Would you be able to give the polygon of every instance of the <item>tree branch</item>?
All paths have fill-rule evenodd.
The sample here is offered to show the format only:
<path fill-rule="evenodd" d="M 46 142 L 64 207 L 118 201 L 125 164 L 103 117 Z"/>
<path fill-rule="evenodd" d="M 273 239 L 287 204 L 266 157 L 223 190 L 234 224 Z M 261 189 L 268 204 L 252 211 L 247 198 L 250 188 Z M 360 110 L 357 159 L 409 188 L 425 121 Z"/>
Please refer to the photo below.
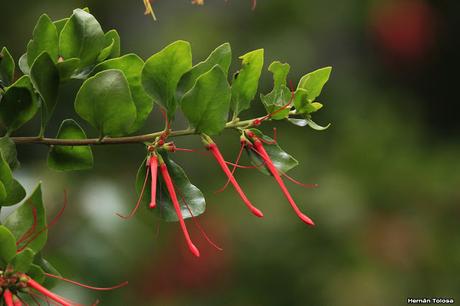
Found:
<path fill-rule="evenodd" d="M 101 139 L 97 138 L 79 139 L 67 139 L 47 138 L 38 136 L 26 137 L 10 137 L 15 144 L 41 144 L 50 146 L 50 145 L 73 146 L 96 145 L 125 144 L 152 142 L 164 132 L 162 131 L 153 133 L 141 135 L 122 137 L 105 137 Z M 225 128 L 226 129 L 251 126 L 254 120 L 265 118 L 263 117 L 240 121 L 237 119 L 226 123 Z M 198 134 L 198 132 L 194 129 L 185 129 L 183 130 L 171 131 L 168 137 L 184 136 Z"/>

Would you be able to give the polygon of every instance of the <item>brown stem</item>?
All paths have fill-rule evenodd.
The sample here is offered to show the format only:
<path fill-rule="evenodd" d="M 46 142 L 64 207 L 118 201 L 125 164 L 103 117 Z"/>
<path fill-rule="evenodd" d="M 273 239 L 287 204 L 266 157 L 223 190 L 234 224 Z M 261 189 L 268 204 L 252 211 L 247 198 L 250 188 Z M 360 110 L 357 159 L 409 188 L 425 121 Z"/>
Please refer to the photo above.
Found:
<path fill-rule="evenodd" d="M 73 146 L 96 145 L 123 144 L 128 144 L 149 142 L 153 142 L 157 136 L 161 136 L 164 131 L 163 131 L 141 135 L 122 137 L 105 137 L 101 139 L 97 138 L 79 139 L 67 139 L 47 138 L 38 136 L 26 137 L 10 137 L 16 144 L 41 144 L 50 146 L 50 145 Z M 263 118 L 264 117 L 241 121 L 233 120 L 227 123 L 225 127 L 226 129 L 251 126 L 254 120 Z M 200 134 L 195 129 L 186 129 L 182 130 L 173 131 L 167 136 L 172 137 Z"/>

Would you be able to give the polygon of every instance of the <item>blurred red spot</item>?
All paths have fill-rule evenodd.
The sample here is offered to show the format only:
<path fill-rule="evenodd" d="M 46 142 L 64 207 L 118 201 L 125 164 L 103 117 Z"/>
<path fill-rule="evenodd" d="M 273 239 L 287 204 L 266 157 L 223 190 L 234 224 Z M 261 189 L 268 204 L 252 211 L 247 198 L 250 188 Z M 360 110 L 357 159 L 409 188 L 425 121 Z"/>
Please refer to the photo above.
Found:
<path fill-rule="evenodd" d="M 229 280 L 230 276 L 232 258 L 228 231 L 224 224 L 223 220 L 216 220 L 215 216 L 211 220 L 204 216 L 199 218 L 202 225 L 210 235 L 214 239 L 225 248 L 223 252 L 218 251 L 211 247 L 204 238 L 198 239 L 201 235 L 200 230 L 194 227 L 192 221 L 188 221 L 189 223 L 190 234 L 197 238 L 195 243 L 200 249 L 201 257 L 197 258 L 190 254 L 189 250 L 184 246 L 183 239 L 179 230 L 176 231 L 170 244 L 166 246 L 162 246 L 162 253 L 150 265 L 143 267 L 143 273 L 138 277 L 139 284 L 134 284 L 141 289 L 141 294 L 147 297 L 154 297 L 162 300 L 173 299 L 178 296 L 193 292 L 200 292 L 204 293 L 212 292 L 212 288 L 219 288 Z"/>
<path fill-rule="evenodd" d="M 436 33 L 436 15 L 430 5 L 424 0 L 399 0 L 397 1 L 384 1 L 376 6 L 371 14 L 371 23 L 373 34 L 379 47 L 383 49 L 384 53 L 394 59 L 405 62 L 416 62 L 422 59 L 427 55 L 434 44 Z"/>

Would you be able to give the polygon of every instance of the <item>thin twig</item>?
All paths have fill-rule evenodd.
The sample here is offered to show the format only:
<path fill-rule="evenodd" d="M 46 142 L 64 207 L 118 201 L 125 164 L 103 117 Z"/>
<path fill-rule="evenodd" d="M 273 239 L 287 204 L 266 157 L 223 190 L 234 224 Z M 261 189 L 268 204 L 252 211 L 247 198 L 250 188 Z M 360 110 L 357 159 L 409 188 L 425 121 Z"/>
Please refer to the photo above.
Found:
<path fill-rule="evenodd" d="M 72 146 L 99 145 L 122 144 L 128 144 L 149 142 L 153 142 L 157 137 L 161 136 L 164 131 L 141 135 L 122 137 L 106 137 L 102 138 L 74 139 L 65 139 L 49 138 L 37 136 L 27 137 L 10 137 L 16 144 L 41 144 L 51 146 L 49 145 Z M 227 123 L 224 128 L 228 129 L 242 127 L 247 127 L 251 126 L 253 121 L 261 118 L 255 118 L 249 120 L 239 121 L 233 120 Z M 193 129 L 188 129 L 173 131 L 168 135 L 169 137 L 186 136 L 200 133 Z"/>

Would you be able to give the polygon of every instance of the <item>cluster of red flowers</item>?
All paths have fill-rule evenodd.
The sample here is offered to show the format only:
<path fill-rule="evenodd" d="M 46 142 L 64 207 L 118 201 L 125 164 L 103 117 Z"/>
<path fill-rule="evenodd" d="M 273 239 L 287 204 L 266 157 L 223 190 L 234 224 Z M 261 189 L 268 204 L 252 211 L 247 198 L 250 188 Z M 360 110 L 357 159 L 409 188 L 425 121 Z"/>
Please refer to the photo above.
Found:
<path fill-rule="evenodd" d="M 311 218 L 301 212 L 288 190 L 283 181 L 282 176 L 286 177 L 296 183 L 301 184 L 278 170 L 265 149 L 263 144 L 268 142 L 249 129 L 243 129 L 241 136 L 241 148 L 235 163 L 226 162 L 215 142 L 208 135 L 202 135 L 202 139 L 206 148 L 213 156 L 228 179 L 226 186 L 231 183 L 235 190 L 248 208 L 256 217 L 263 217 L 263 213 L 252 204 L 234 177 L 234 172 L 237 167 L 247 167 L 238 165 L 241 154 L 244 149 L 252 151 L 260 157 L 263 162 L 262 166 L 267 168 L 270 173 L 275 179 L 297 216 L 305 223 L 310 226 L 315 225 Z M 171 177 L 166 163 L 158 150 L 163 150 L 168 152 L 183 151 L 191 152 L 195 150 L 177 148 L 173 142 L 164 142 L 167 137 L 167 131 L 148 147 L 149 154 L 146 161 L 146 173 L 140 195 L 136 205 L 132 212 L 127 216 L 118 215 L 123 218 L 127 219 L 132 217 L 139 207 L 150 176 L 151 187 L 150 202 L 149 207 L 154 210 L 157 206 L 156 200 L 158 175 L 161 175 L 162 179 L 165 184 L 168 193 L 188 247 L 192 254 L 199 258 L 200 254 L 198 249 L 192 241 L 186 226 L 177 195 L 177 190 Z M 210 241 L 206 234 L 202 231 L 206 239 L 214 246 L 219 249 L 214 243 Z M 182 198 L 190 213 L 192 213 L 183 197 Z M 234 166 L 233 170 L 229 170 L 229 164 Z M 304 185 L 308 187 L 316 187 L 316 185 Z M 260 124 L 260 120 L 255 124 Z"/>
<path fill-rule="evenodd" d="M 40 305 L 40 301 L 45 302 L 48 306 L 51 301 L 63 306 L 77 306 L 82 304 L 71 301 L 56 294 L 46 288 L 27 274 L 15 271 L 14 266 L 8 265 L 4 271 L 0 270 L 0 302 L 3 301 L 4 306 L 16 306 L 29 305 L 24 301 L 23 296 L 27 296 L 35 302 L 35 304 Z M 47 225 L 42 228 L 37 228 L 37 213 L 36 208 L 32 208 L 33 219 L 33 223 L 29 229 L 17 240 L 16 244 L 17 248 L 16 253 L 21 253 L 32 242 L 36 239 L 44 232 L 51 228 L 61 217 L 67 205 L 67 195 L 65 192 L 64 204 L 59 212 Z M 51 274 L 45 272 L 44 276 L 48 278 L 52 278 L 67 282 L 88 289 L 99 291 L 105 291 L 112 290 L 126 286 L 129 282 L 124 282 L 112 287 L 104 288 L 90 286 L 64 278 L 58 275 Z M 98 304 L 97 300 L 93 305 Z"/>
<path fill-rule="evenodd" d="M 6 306 L 18 306 L 27 305 L 27 304 L 20 295 L 27 295 L 38 305 L 40 305 L 40 300 L 47 303 L 49 305 L 51 301 L 63 306 L 75 306 L 82 305 L 55 294 L 27 275 L 23 273 L 14 272 L 10 267 L 5 271 L 0 271 L 0 294 L 2 294 L 2 299 L 5 305 Z M 105 288 L 93 287 L 69 280 L 53 274 L 45 273 L 46 277 L 54 278 L 68 282 L 91 290 L 104 291 L 113 290 L 127 285 L 129 283 L 125 282 L 113 287 Z M 97 301 L 92 305 L 98 305 Z"/>

